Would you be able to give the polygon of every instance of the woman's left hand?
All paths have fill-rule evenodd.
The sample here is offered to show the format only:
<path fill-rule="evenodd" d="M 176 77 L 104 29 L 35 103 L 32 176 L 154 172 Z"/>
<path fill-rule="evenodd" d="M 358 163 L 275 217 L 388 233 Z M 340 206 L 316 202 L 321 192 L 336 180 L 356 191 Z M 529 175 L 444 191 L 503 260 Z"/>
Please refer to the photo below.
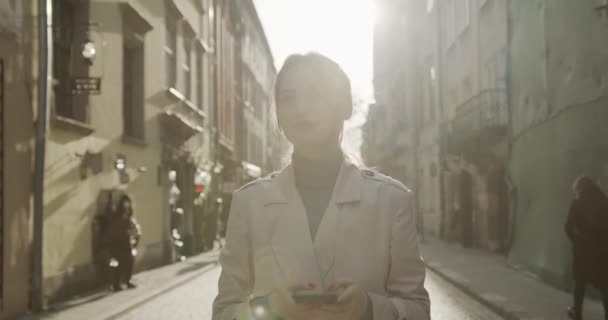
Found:
<path fill-rule="evenodd" d="M 332 319 L 346 319 L 350 320 L 362 318 L 366 310 L 368 302 L 368 297 L 366 292 L 355 282 L 349 280 L 339 281 L 329 286 L 329 291 L 338 293 L 338 300 L 336 304 L 325 304 L 320 306 L 319 309 L 335 315 Z"/>

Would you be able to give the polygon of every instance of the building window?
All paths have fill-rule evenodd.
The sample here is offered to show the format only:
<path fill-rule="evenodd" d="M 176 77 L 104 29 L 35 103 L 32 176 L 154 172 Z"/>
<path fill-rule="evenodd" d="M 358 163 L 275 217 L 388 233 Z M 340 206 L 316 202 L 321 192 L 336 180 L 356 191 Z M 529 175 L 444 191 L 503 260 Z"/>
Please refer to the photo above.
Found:
<path fill-rule="evenodd" d="M 427 12 L 430 13 L 433 11 L 435 4 L 435 0 L 427 0 Z"/>
<path fill-rule="evenodd" d="M 183 79 L 182 86 L 183 84 L 183 92 L 185 96 L 188 100 L 192 100 L 192 49 L 191 51 L 192 43 L 192 38 L 185 37 L 183 41 L 183 57 L 181 66 L 181 70 Z"/>
<path fill-rule="evenodd" d="M 212 62 L 215 58 L 215 56 L 211 55 L 207 59 L 214 59 L 209 61 L 208 65 L 208 73 L 209 81 L 206 82 L 206 92 L 208 92 L 207 103 L 208 101 L 208 108 L 210 119 L 215 119 L 215 113 L 217 112 L 216 97 L 217 84 L 216 79 L 216 64 Z"/>
<path fill-rule="evenodd" d="M 215 48 L 216 29 L 216 25 L 214 6 L 211 2 L 208 8 L 208 40 L 208 44 L 212 47 L 210 48 Z"/>
<path fill-rule="evenodd" d="M 470 0 L 445 0 L 444 21 L 446 47 L 451 47 L 470 24 Z"/>
<path fill-rule="evenodd" d="M 449 102 L 450 106 L 454 107 L 458 106 L 459 100 L 458 90 L 456 87 L 452 87 L 454 88 L 449 89 Z"/>
<path fill-rule="evenodd" d="M 506 49 L 502 49 L 497 51 L 493 54 L 484 62 L 482 66 L 481 81 L 481 85 L 482 89 L 504 88 L 504 72 L 506 56 Z"/>
<path fill-rule="evenodd" d="M 176 45 L 177 37 L 177 19 L 174 14 L 169 14 L 166 16 L 165 29 L 165 44 L 164 46 L 165 64 L 166 84 L 167 88 L 176 88 L 176 70 L 177 66 L 176 51 L 177 43 Z"/>
<path fill-rule="evenodd" d="M 72 94 L 71 81 L 72 75 L 71 71 L 72 67 L 72 45 L 74 36 L 73 33 L 75 29 L 75 19 L 81 8 L 70 1 L 53 1 L 53 56 L 54 94 L 54 111 L 56 116 L 58 116 L 81 122 L 87 122 L 88 118 L 86 103 L 80 103 L 83 97 L 76 97 Z"/>
<path fill-rule="evenodd" d="M 205 74 L 205 59 L 204 55 L 205 53 L 203 49 L 199 47 L 196 54 L 196 78 L 195 89 L 193 93 L 195 97 L 195 102 L 198 107 L 202 110 L 206 107 L 205 96 L 206 98 L 205 91 L 206 93 L 205 86 L 206 84 L 204 80 Z"/>
<path fill-rule="evenodd" d="M 145 123 L 144 100 L 144 47 L 142 42 L 137 37 L 131 36 L 125 36 L 123 47 L 123 136 L 133 138 L 141 141 L 145 140 Z"/>
<path fill-rule="evenodd" d="M 469 76 L 464 77 L 462 81 L 462 99 L 466 101 L 466 100 L 471 98 L 474 94 L 473 89 L 473 84 L 471 75 L 467 75 Z"/>
<path fill-rule="evenodd" d="M 436 69 L 433 65 L 429 69 L 429 102 L 430 120 L 433 121 L 435 120 L 436 116 L 437 105 L 436 101 L 437 85 L 437 78 Z"/>
<path fill-rule="evenodd" d="M 258 121 L 262 121 L 263 115 L 263 109 L 261 97 L 261 90 L 257 84 L 254 84 L 254 87 L 253 94 L 254 92 L 253 99 L 255 116 Z"/>

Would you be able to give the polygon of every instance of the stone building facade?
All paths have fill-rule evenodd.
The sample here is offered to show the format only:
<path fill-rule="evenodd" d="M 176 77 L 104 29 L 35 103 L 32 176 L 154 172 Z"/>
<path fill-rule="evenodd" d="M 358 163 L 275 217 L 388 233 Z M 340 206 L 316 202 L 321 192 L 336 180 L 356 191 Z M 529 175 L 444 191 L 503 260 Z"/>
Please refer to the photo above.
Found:
<path fill-rule="evenodd" d="M 134 198 L 136 216 L 143 230 L 136 261 L 136 271 L 155 267 L 203 250 L 212 226 L 221 222 L 219 201 L 243 182 L 237 119 L 241 118 L 236 89 L 241 87 L 237 66 L 246 64 L 258 79 L 264 118 L 258 119 L 256 135 L 265 143 L 277 137 L 267 137 L 266 112 L 270 108 L 271 82 L 274 75 L 274 63 L 252 3 L 245 6 L 233 1 L 197 0 L 83 0 L 47 1 L 47 7 L 38 8 L 39 1 L 11 1 L 0 2 L 0 267 L 0 318 L 13 317 L 35 308 L 39 301 L 51 303 L 104 284 L 107 279 L 107 268 L 98 249 L 100 219 L 123 193 L 128 193 Z M 255 34 L 254 44 L 262 53 L 245 61 L 238 49 L 237 28 L 244 34 Z M 261 169 L 269 167 L 265 162 L 275 158 L 269 142 L 259 147 L 260 156 L 255 160 Z M 42 48 L 37 19 L 48 18 L 48 43 Z M 38 75 L 39 62 L 48 59 L 48 82 Z M 171 236 L 174 228 L 179 231 L 184 246 L 178 251 Z M 240 18 L 236 9 L 248 12 L 250 24 L 236 25 Z M 176 222 L 172 213 L 178 208 L 183 209 L 183 218 Z M 46 111 L 47 121 L 35 121 L 41 109 Z M 44 180 L 40 193 L 34 193 L 34 183 Z M 48 96 L 38 97 L 40 87 L 48 88 Z M 35 134 L 35 129 L 46 129 L 40 141 Z M 43 163 L 39 176 L 35 174 L 35 163 Z M 43 199 L 39 211 L 31 204 Z M 36 241 L 36 230 L 42 231 L 43 238 Z M 44 158 L 36 158 L 41 150 L 46 152 Z M 253 65 L 263 58 L 263 66 Z"/>
<path fill-rule="evenodd" d="M 376 26 L 377 40 L 390 39 L 388 47 L 376 47 L 375 80 L 376 100 L 383 108 L 371 109 L 363 137 L 368 137 L 364 152 L 372 163 L 398 162 L 401 171 L 412 178 L 420 230 L 450 241 L 461 242 L 470 237 L 473 246 L 507 255 L 510 263 L 531 272 L 558 286 L 568 286 L 570 274 L 570 245 L 562 229 L 572 196 L 571 185 L 576 176 L 585 174 L 596 180 L 606 189 L 606 145 L 599 137 L 606 136 L 607 54 L 608 6 L 602 1 L 588 1 L 576 4 L 566 1 L 430 0 L 426 2 L 378 0 L 379 20 Z M 413 140 L 404 155 L 387 155 L 386 150 L 399 149 L 409 139 Z M 402 95 L 403 99 L 386 100 L 390 91 Z M 403 27 L 393 24 L 397 16 L 405 16 Z M 396 127 L 392 124 L 402 117 L 406 118 L 406 124 Z M 389 47 L 400 54 L 396 58 L 387 56 Z M 413 172 L 403 169 L 414 166 Z"/>
<path fill-rule="evenodd" d="M 573 194 L 571 188 L 574 179 L 580 175 L 587 175 L 598 182 L 604 191 L 608 191 L 608 145 L 604 139 L 608 134 L 608 46 L 608 7 L 605 1 L 582 1 L 576 3 L 546 0 L 529 2 L 511 1 L 508 10 L 510 16 L 509 75 L 508 99 L 511 107 L 511 152 L 508 170 L 512 186 L 511 202 L 515 218 L 514 241 L 509 257 L 510 262 L 534 273 L 557 286 L 570 286 L 571 246 L 562 229 Z"/>
<path fill-rule="evenodd" d="M 33 221 L 32 192 L 34 176 L 35 133 L 33 123 L 36 116 L 39 84 L 39 44 L 36 18 L 38 11 L 37 1 L 1 1 L 0 6 L 0 318 L 9 318 L 19 314 L 28 309 L 30 300 L 32 255 L 33 251 Z"/>
<path fill-rule="evenodd" d="M 381 157 L 382 149 L 394 152 L 385 156 L 385 163 L 397 162 L 397 172 L 386 172 L 395 176 L 404 175 L 413 189 L 420 231 L 459 242 L 465 237 L 472 237 L 474 245 L 496 251 L 504 250 L 506 232 L 502 228 L 508 215 L 504 177 L 506 158 L 506 111 L 504 74 L 506 42 L 506 9 L 503 3 L 495 1 L 447 1 L 378 1 L 380 12 L 376 30 L 375 69 L 376 103 L 387 110 L 379 111 L 371 110 L 370 127 L 380 128 L 375 133 L 379 152 L 366 152 L 371 157 Z M 460 177 L 464 174 L 471 176 L 470 190 L 463 191 Z M 471 203 L 471 208 L 463 211 L 461 202 Z M 471 225 L 467 235 L 463 235 L 464 223 Z M 383 39 L 388 39 L 385 48 L 381 44 Z M 470 201 L 463 201 L 464 195 L 469 195 Z M 376 112 L 385 116 L 374 117 Z"/>

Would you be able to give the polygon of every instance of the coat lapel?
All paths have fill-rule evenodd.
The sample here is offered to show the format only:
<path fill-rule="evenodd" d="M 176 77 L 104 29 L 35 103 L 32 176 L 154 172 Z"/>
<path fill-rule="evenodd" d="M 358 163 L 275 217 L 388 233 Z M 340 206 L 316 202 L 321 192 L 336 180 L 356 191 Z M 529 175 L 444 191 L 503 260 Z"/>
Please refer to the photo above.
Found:
<path fill-rule="evenodd" d="M 293 167 L 289 165 L 273 179 L 273 184 L 269 191 L 265 205 L 267 211 L 277 218 L 271 239 L 271 243 L 280 272 L 288 285 L 305 285 L 309 283 L 320 283 L 321 279 L 312 243 L 305 209 L 295 186 Z"/>
<path fill-rule="evenodd" d="M 341 167 L 333 192 L 332 197 L 321 221 L 314 243 L 314 247 L 320 272 L 324 286 L 328 286 L 331 281 L 335 280 L 334 269 L 335 256 L 339 248 L 336 247 L 336 238 L 339 234 L 340 229 L 339 227 L 343 220 L 348 218 L 350 211 L 355 210 L 360 200 L 361 188 L 361 184 L 358 180 L 361 176 L 358 168 L 350 162 L 345 161 Z"/>
<path fill-rule="evenodd" d="M 287 167 L 275 177 L 265 199 L 265 209 L 273 216 L 277 217 L 271 240 L 276 259 L 284 279 L 290 284 L 305 284 L 312 282 L 319 284 L 326 288 L 333 279 L 333 269 L 336 250 L 336 238 L 341 220 L 353 209 L 351 205 L 358 205 L 361 195 L 361 175 L 359 169 L 352 163 L 345 161 L 342 165 L 329 203 L 319 226 L 315 239 L 311 238 L 307 215 L 301 199 L 295 185 L 295 180 L 292 165 Z"/>

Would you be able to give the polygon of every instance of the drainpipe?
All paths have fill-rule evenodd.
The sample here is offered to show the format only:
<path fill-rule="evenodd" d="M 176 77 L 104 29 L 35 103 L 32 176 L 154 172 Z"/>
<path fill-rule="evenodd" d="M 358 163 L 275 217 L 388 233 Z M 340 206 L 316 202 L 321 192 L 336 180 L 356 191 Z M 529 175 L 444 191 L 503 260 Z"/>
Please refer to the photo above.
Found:
<path fill-rule="evenodd" d="M 515 193 L 516 191 L 511 175 L 511 164 L 513 144 L 513 110 L 511 92 L 511 73 L 512 57 L 511 53 L 512 39 L 512 32 L 513 24 L 511 12 L 512 0 L 507 0 L 505 13 L 506 23 L 506 41 L 505 68 L 504 72 L 505 80 L 505 100 L 507 112 L 507 144 L 508 148 L 506 170 L 505 178 L 508 190 L 509 206 L 510 218 L 508 222 L 509 226 L 508 231 L 509 233 L 505 249 L 505 252 L 509 252 L 512 245 L 515 230 L 516 208 L 517 204 L 516 202 L 517 198 Z"/>
<path fill-rule="evenodd" d="M 42 265 L 43 255 L 43 219 L 44 201 L 43 197 L 44 185 L 45 149 L 47 125 L 48 73 L 48 59 L 49 52 L 47 16 L 48 12 L 47 7 L 47 0 L 38 0 L 38 60 L 38 74 L 39 78 L 38 89 L 38 105 L 36 125 L 35 148 L 33 210 L 33 238 L 32 271 L 31 306 L 33 310 L 38 312 L 43 310 L 44 306 L 43 287 L 43 269 Z"/>
<path fill-rule="evenodd" d="M 438 170 L 440 191 L 440 237 L 443 237 L 445 232 L 444 227 L 446 216 L 447 216 L 445 198 L 445 178 L 443 169 L 444 165 L 445 152 L 444 148 L 447 147 L 443 138 L 448 135 L 443 130 L 447 130 L 446 115 L 445 107 L 443 103 L 442 88 L 442 82 L 443 76 L 441 44 L 442 44 L 442 29 L 441 20 L 442 14 L 441 5 L 437 4 L 435 8 L 436 20 L 436 53 L 436 92 L 437 102 L 439 109 L 438 115 L 439 121 L 439 141 Z"/>

